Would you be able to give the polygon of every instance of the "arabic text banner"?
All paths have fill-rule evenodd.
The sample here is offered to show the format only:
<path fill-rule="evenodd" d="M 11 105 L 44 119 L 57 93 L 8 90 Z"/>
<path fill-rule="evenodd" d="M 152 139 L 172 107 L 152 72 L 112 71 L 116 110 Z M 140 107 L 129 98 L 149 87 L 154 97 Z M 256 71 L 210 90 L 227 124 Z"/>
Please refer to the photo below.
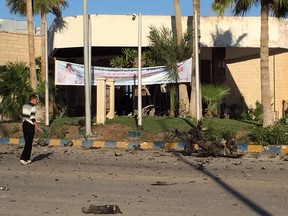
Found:
<path fill-rule="evenodd" d="M 91 67 L 91 85 L 96 85 L 96 79 L 99 78 L 113 79 L 115 81 L 115 85 L 121 86 L 128 85 L 137 85 L 138 68 L 119 68 L 99 67 L 93 66 L 95 67 Z M 63 61 L 55 60 L 55 85 L 84 85 L 84 65 L 78 64 Z M 158 66 L 156 67 L 146 67 L 142 68 L 142 84 L 145 85 L 161 84 L 166 83 L 173 83 L 174 81 L 170 78 L 169 78 L 167 69 L 163 66 Z M 191 82 L 191 68 L 192 60 L 191 58 L 178 64 L 178 71 L 179 83 L 187 82 Z"/>

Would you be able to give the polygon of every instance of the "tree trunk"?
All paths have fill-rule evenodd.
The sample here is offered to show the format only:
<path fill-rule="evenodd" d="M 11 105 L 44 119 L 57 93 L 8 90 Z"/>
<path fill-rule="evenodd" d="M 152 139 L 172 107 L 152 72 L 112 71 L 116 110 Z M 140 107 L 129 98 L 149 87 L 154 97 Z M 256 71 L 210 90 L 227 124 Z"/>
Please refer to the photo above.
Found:
<path fill-rule="evenodd" d="M 193 36 L 193 40 L 192 47 L 193 45 L 192 60 L 192 64 L 191 83 L 191 91 L 189 109 L 189 115 L 195 118 L 196 116 L 196 74 L 195 67 L 196 63 L 195 58 L 196 55 L 195 50 L 195 32 L 198 31 L 198 36 L 200 39 L 200 0 L 193 0 L 193 15 L 194 13 L 192 25 Z M 197 23 L 198 29 L 195 29 L 195 19 L 197 19 Z M 202 107 L 201 102 L 201 96 L 200 98 L 200 107 Z M 197 18 L 195 15 L 195 10 L 197 13 Z M 200 112 L 200 116 L 201 114 L 203 112 Z M 201 91 L 200 94 L 201 95 Z"/>
<path fill-rule="evenodd" d="M 269 64 L 269 46 L 268 48 L 269 40 L 269 34 L 268 36 L 269 30 L 268 24 L 269 8 L 268 1 L 261 1 L 261 29 L 260 50 L 260 59 L 261 81 L 261 98 L 263 106 L 263 127 L 266 127 L 273 124 L 273 119 L 271 105 L 271 96 L 270 85 Z"/>
<path fill-rule="evenodd" d="M 30 79 L 30 83 L 33 90 L 36 91 L 37 87 L 37 77 L 36 73 L 35 54 L 34 36 L 34 32 L 33 29 L 34 29 L 33 25 L 32 6 L 32 1 L 30 0 L 26 0 L 27 12 L 28 33 L 28 41 L 29 57 L 29 61 Z"/>
<path fill-rule="evenodd" d="M 175 85 L 171 85 L 169 89 L 170 93 L 170 105 L 169 116 L 174 117 L 175 117 L 175 95 L 176 91 L 175 89 Z"/>
<path fill-rule="evenodd" d="M 187 88 L 186 84 L 180 84 L 179 87 L 179 97 L 180 105 L 179 109 L 180 108 L 179 112 L 180 116 L 184 117 L 188 115 L 189 113 L 189 99 L 188 97 Z"/>
<path fill-rule="evenodd" d="M 182 41 L 182 33 L 183 35 L 182 28 L 182 24 L 181 13 L 179 0 L 174 0 L 174 10 L 175 16 L 176 28 L 176 32 L 177 44 L 180 45 Z"/>
<path fill-rule="evenodd" d="M 45 81 L 46 79 L 46 64 L 49 64 L 46 61 L 46 42 L 47 30 L 46 15 L 47 14 L 42 11 L 41 12 L 41 77 L 42 81 Z"/>
<path fill-rule="evenodd" d="M 176 34 L 177 44 L 180 45 L 181 45 L 183 39 L 182 22 L 180 6 L 179 0 L 174 0 L 174 8 L 176 27 Z M 189 101 L 187 89 L 187 85 L 183 84 L 180 83 L 178 88 L 179 88 L 179 97 L 177 97 L 178 99 L 179 107 L 177 108 L 181 109 L 176 111 L 176 112 L 181 114 L 183 112 L 188 114 L 189 108 L 186 101 Z M 177 101 L 176 102 L 177 104 Z"/>

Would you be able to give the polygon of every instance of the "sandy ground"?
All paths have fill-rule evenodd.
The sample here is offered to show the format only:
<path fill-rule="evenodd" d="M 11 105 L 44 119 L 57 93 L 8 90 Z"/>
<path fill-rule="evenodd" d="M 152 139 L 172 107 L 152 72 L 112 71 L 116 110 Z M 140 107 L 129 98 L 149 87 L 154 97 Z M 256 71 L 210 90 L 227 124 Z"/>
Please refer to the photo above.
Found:
<path fill-rule="evenodd" d="M 72 147 L 43 147 L 33 146 L 33 161 L 30 165 L 24 166 L 19 164 L 19 157 L 22 150 L 21 146 L 0 144 L 0 215 L 6 216 L 27 215 L 31 216 L 48 215 L 66 215 L 72 216 L 87 215 L 81 211 L 83 207 L 88 207 L 92 204 L 97 206 L 109 204 L 118 206 L 124 215 L 131 216 L 146 215 L 153 216 L 228 215 L 287 215 L 288 207 L 287 163 L 286 156 L 270 154 L 246 154 L 237 159 L 227 158 L 201 158 L 190 156 L 184 156 L 178 152 L 171 152 L 148 150 L 135 150 L 107 148 L 95 149 L 88 149 Z"/>

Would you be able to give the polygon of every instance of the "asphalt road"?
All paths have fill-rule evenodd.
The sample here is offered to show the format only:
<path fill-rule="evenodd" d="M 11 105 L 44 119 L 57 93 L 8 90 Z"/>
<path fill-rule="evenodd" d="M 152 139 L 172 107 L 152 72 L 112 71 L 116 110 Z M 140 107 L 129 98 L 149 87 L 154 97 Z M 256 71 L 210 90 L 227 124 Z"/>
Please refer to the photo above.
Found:
<path fill-rule="evenodd" d="M 179 153 L 149 150 L 101 149 L 87 149 L 72 147 L 33 147 L 33 162 L 28 165 L 20 165 L 19 158 L 22 148 L 17 145 L 8 145 L 0 144 L 0 216 L 34 216 L 57 215 L 77 216 L 86 215 L 81 209 L 93 205 L 117 205 L 125 216 L 189 216 L 193 215 L 202 216 L 208 215 L 221 216 L 241 215 L 245 216 L 254 215 L 287 215 L 288 209 L 288 170 L 287 161 L 279 155 L 249 154 L 237 159 L 225 158 L 199 158 L 191 156 L 184 156 Z"/>

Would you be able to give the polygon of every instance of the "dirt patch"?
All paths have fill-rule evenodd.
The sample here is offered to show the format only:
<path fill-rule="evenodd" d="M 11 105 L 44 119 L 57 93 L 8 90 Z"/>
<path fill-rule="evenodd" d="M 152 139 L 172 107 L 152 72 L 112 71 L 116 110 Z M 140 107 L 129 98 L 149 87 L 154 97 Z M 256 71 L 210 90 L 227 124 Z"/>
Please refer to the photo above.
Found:
<path fill-rule="evenodd" d="M 112 124 L 110 125 L 93 125 L 91 129 L 93 134 L 95 134 L 95 139 L 102 141 L 108 141 L 106 140 L 117 141 L 140 141 L 138 140 L 145 141 L 164 141 L 170 139 L 166 132 L 153 133 L 149 133 L 144 131 L 139 134 L 134 129 L 124 125 L 118 124 Z M 0 137 L 21 138 L 22 136 L 21 123 L 2 123 L 0 126 Z M 66 131 L 65 135 L 65 139 L 74 139 L 83 138 L 85 135 L 85 128 L 80 128 L 76 125 L 64 125 L 65 129 L 61 128 L 59 130 Z M 58 138 L 53 136 L 49 138 Z"/>
<path fill-rule="evenodd" d="M 126 141 L 140 140 L 145 141 L 160 141 L 165 140 L 167 139 L 166 134 L 165 132 L 153 133 L 149 133 L 144 131 L 139 134 L 135 129 L 131 129 L 130 127 L 119 124 L 114 124 L 112 125 L 100 125 L 94 126 L 93 125 L 92 130 L 96 135 L 96 139 L 99 140 L 105 140 Z"/>
<path fill-rule="evenodd" d="M 141 132 L 141 134 L 137 134 L 137 131 L 133 128 L 120 124 L 107 124 L 105 125 L 93 125 L 91 129 L 94 136 L 96 140 L 105 141 L 109 140 L 114 141 L 171 141 L 171 135 L 168 133 L 173 131 L 164 131 L 156 133 L 144 131 Z M 79 130 L 79 125 L 67 124 L 60 128 L 53 128 L 54 131 L 50 137 L 57 139 L 60 137 L 62 138 L 64 133 L 64 139 L 79 139 L 85 137 L 85 128 Z M 0 137 L 19 138 L 23 137 L 22 130 L 22 123 L 0 123 Z M 236 138 L 238 141 L 245 142 L 248 135 L 248 131 L 238 131 Z M 36 137 L 40 136 L 36 133 Z M 172 141 L 180 141 L 175 139 Z M 47 126 L 43 126 L 44 128 Z"/>
<path fill-rule="evenodd" d="M 4 123 L 0 124 L 0 137 L 18 138 L 22 137 L 22 123 Z"/>

